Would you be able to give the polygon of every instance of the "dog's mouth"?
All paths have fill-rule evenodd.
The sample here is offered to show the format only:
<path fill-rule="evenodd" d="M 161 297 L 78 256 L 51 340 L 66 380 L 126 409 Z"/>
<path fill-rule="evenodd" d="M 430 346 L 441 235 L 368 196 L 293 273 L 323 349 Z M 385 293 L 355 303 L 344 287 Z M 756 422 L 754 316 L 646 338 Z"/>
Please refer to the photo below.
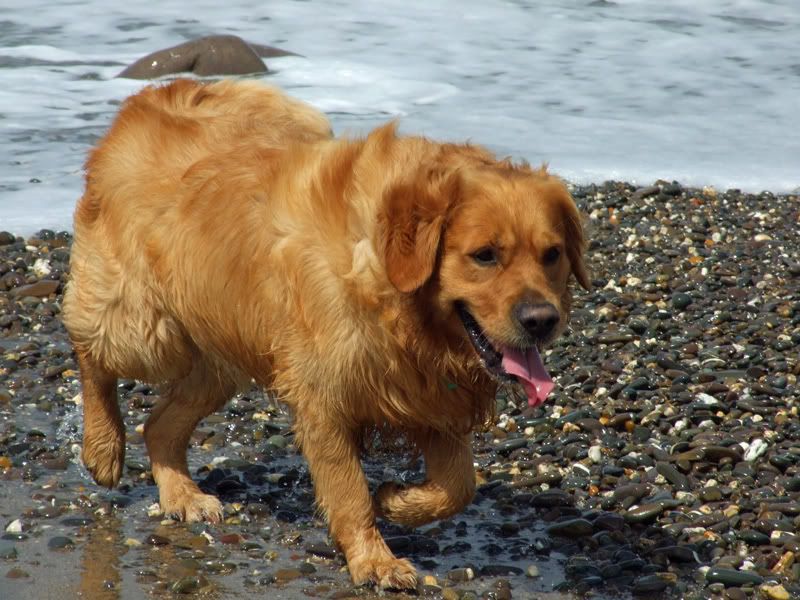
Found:
<path fill-rule="evenodd" d="M 519 348 L 493 343 L 463 303 L 459 302 L 455 307 L 472 344 L 483 366 L 487 372 L 500 381 L 520 383 L 525 390 L 530 406 L 537 406 L 545 401 L 554 385 L 543 364 L 538 349 L 534 346 Z"/>

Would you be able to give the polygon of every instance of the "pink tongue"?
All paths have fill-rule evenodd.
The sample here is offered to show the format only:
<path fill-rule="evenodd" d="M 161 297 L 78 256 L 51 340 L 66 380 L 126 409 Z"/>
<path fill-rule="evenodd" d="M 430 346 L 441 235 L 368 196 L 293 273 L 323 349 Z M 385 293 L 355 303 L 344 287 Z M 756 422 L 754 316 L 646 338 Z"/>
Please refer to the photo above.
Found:
<path fill-rule="evenodd" d="M 533 347 L 524 352 L 515 348 L 502 347 L 501 350 L 503 355 L 502 366 L 506 372 L 517 377 L 524 389 L 528 398 L 529 406 L 534 407 L 543 403 L 553 388 L 554 383 L 546 371 L 537 348 Z"/>

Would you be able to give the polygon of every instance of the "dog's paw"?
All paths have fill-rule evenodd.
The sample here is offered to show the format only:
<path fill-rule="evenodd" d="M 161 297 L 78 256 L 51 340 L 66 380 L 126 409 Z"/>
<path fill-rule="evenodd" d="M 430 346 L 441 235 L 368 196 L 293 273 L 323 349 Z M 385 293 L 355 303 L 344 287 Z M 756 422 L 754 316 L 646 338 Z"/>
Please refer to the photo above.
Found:
<path fill-rule="evenodd" d="M 382 558 L 377 559 L 363 558 L 349 562 L 348 566 L 354 583 L 359 584 L 370 582 L 374 583 L 382 588 L 403 589 L 412 589 L 416 586 L 417 578 L 416 571 L 409 560 L 394 558 Z"/>
<path fill-rule="evenodd" d="M 160 496 L 160 507 L 164 515 L 187 522 L 199 522 L 204 521 L 212 523 L 220 523 L 223 515 L 223 505 L 217 497 L 203 493 L 193 485 L 194 489 L 184 488 L 180 491 L 171 491 L 167 493 L 162 492 Z"/>
<path fill-rule="evenodd" d="M 98 436 L 92 435 L 87 432 L 84 436 L 81 458 L 84 465 L 98 484 L 108 488 L 112 488 L 117 485 L 121 477 L 125 454 L 125 443 L 124 434 L 120 435 L 116 432 Z"/>

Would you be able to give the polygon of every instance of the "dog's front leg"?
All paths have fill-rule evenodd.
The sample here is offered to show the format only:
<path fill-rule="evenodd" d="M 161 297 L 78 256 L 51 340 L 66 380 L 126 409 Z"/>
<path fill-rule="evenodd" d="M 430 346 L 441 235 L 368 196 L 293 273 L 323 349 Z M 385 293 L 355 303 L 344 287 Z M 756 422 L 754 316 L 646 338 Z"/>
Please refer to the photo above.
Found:
<path fill-rule="evenodd" d="M 475 488 L 475 477 L 470 435 L 459 435 L 433 431 L 426 431 L 412 436 L 424 455 L 426 470 L 426 481 L 418 485 L 404 486 L 394 483 L 384 483 L 378 490 L 375 501 L 375 510 L 378 516 L 408 526 L 414 527 L 436 520 L 448 517 L 461 511 L 473 499 Z"/>
<path fill-rule="evenodd" d="M 331 536 L 344 552 L 353 581 L 357 584 L 373 581 L 384 588 L 413 588 L 416 583 L 416 571 L 408 560 L 395 558 L 377 528 L 367 481 L 361 466 L 358 446 L 352 430 L 332 421 L 318 410 L 318 404 L 309 401 L 297 404 L 307 410 L 298 410 L 295 429 L 298 441 L 308 462 L 313 480 L 318 505 L 328 518 Z"/>

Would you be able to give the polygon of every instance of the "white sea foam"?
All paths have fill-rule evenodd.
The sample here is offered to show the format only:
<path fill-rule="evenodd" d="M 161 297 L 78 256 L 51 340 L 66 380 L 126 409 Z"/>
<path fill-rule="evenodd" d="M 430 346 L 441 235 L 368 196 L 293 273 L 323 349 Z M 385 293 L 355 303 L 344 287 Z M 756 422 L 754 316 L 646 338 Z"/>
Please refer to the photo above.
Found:
<path fill-rule="evenodd" d="M 399 116 L 402 130 L 450 140 L 471 139 L 500 153 L 551 164 L 552 170 L 579 184 L 619 178 L 646 185 L 659 177 L 689 184 L 782 192 L 800 188 L 800 5 L 794 0 L 723 0 L 715 2 L 640 0 L 608 2 L 560 0 L 488 2 L 476 0 L 358 2 L 354 0 L 266 3 L 243 0 L 149 3 L 78 0 L 68 3 L 39 0 L 4 0 L 0 28 L 0 228 L 26 232 L 42 227 L 69 228 L 70 214 L 82 187 L 82 165 L 91 142 L 107 128 L 119 101 L 145 83 L 113 78 L 125 65 L 154 50 L 210 33 L 233 33 L 253 42 L 281 46 L 304 56 L 266 60 L 274 73 L 264 78 L 328 112 L 337 132 L 360 132 Z"/>

